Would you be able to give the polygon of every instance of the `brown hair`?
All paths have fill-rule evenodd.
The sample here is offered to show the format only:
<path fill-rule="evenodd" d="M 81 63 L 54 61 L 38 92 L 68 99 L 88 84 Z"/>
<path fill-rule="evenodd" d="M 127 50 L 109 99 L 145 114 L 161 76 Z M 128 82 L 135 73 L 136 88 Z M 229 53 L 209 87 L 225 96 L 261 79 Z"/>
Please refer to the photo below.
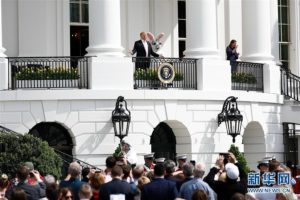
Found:
<path fill-rule="evenodd" d="M 233 39 L 230 41 L 229 47 L 231 48 L 232 44 L 236 43 L 237 41 Z"/>
<path fill-rule="evenodd" d="M 198 189 L 194 191 L 192 195 L 192 200 L 206 200 L 208 199 L 208 195 L 207 194 L 204 190 Z"/>
<path fill-rule="evenodd" d="M 237 192 L 238 193 L 234 193 L 234 194 L 231 198 L 230 200 L 245 200 L 245 195 Z"/>
<path fill-rule="evenodd" d="M 92 196 L 92 190 L 90 185 L 88 184 L 83 184 L 80 189 L 79 194 L 80 199 L 90 199 Z"/>
<path fill-rule="evenodd" d="M 101 173 L 97 173 L 97 172 L 93 174 L 89 177 L 89 182 L 92 188 L 98 190 L 99 190 L 101 185 L 105 183 L 105 176 Z"/>
<path fill-rule="evenodd" d="M 57 199 L 60 200 L 64 198 L 65 198 L 69 191 L 72 195 L 72 192 L 69 188 L 65 187 L 66 188 L 62 188 L 59 190 L 58 197 Z"/>
<path fill-rule="evenodd" d="M 7 188 L 7 187 L 9 183 L 8 176 L 6 174 L 2 174 L 0 177 L 0 189 L 2 189 Z"/>
<path fill-rule="evenodd" d="M 272 161 L 270 161 L 269 164 L 269 171 L 272 172 L 276 170 L 277 170 L 280 165 L 280 162 L 276 160 Z"/>
<path fill-rule="evenodd" d="M 26 194 L 24 190 L 20 188 L 14 188 L 12 192 L 11 197 L 10 199 L 13 200 L 25 200 L 27 199 Z"/>
<path fill-rule="evenodd" d="M 143 176 L 138 179 L 138 183 L 137 187 L 141 190 L 142 190 L 143 186 L 148 183 L 150 183 L 150 179 L 148 177 L 144 176 Z"/>
<path fill-rule="evenodd" d="M 123 169 L 119 166 L 117 165 L 113 167 L 111 173 L 112 177 L 121 176 L 123 173 Z"/>

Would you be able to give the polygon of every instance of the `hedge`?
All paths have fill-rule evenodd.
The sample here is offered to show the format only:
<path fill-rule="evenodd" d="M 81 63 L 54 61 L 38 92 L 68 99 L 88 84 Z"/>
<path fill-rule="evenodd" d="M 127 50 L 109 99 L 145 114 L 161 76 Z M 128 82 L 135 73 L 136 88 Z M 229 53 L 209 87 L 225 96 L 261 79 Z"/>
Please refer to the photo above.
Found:
<path fill-rule="evenodd" d="M 10 178 L 14 177 L 16 171 L 21 164 L 27 161 L 29 161 L 33 163 L 36 170 L 37 170 L 43 175 L 49 174 L 53 175 L 57 178 L 61 178 L 61 171 L 62 161 L 60 157 L 55 153 L 53 148 L 49 147 L 48 143 L 40 139 L 29 134 L 24 135 L 12 133 L 4 133 L 0 132 L 0 143 L 4 145 L 5 148 L 0 153 L 1 172 L 7 174 Z"/>

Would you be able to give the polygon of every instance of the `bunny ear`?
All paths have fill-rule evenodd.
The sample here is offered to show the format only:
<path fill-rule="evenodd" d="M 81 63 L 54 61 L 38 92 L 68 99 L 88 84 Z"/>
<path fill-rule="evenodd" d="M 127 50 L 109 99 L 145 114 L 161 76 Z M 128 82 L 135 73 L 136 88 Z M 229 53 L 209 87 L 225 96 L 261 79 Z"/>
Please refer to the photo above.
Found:
<path fill-rule="evenodd" d="M 158 41 L 165 35 L 162 31 L 162 33 L 158 34 L 156 38 L 157 42 Z"/>
<path fill-rule="evenodd" d="M 147 32 L 147 36 L 150 41 L 154 41 L 154 36 L 151 32 Z"/>

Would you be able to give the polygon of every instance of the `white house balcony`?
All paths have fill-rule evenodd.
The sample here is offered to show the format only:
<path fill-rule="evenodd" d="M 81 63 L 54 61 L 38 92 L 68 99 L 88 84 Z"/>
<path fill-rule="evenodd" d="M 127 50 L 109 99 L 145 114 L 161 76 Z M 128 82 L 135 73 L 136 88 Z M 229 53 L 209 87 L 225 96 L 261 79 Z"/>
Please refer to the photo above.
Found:
<path fill-rule="evenodd" d="M 132 74 L 127 74 L 126 85 L 129 85 L 129 90 L 168 89 L 186 90 L 223 91 L 238 90 L 270 93 L 264 89 L 270 88 L 271 82 L 275 83 L 279 83 L 281 79 L 280 75 L 271 77 L 270 73 L 263 69 L 269 67 L 264 64 L 238 61 L 237 72 L 230 72 L 227 61 L 223 61 L 224 66 L 213 65 L 203 65 L 201 59 L 187 58 L 139 58 L 133 57 L 131 62 L 128 65 L 128 58 L 125 63 L 119 62 L 116 67 L 124 68 L 128 67 Z M 122 70 L 112 69 L 103 65 L 104 66 L 93 65 L 91 61 L 92 57 L 8 57 L 5 66 L 7 66 L 6 74 L 2 74 L 2 84 L 1 88 L 10 90 L 23 89 L 89 89 L 98 88 L 99 84 L 105 85 L 105 82 L 98 82 L 97 76 L 101 77 L 101 73 L 107 74 L 111 73 L 110 79 L 118 83 L 115 77 L 122 77 Z M 172 72 L 171 71 L 172 79 L 164 82 L 159 75 L 160 67 L 165 64 L 171 66 Z M 121 89 L 116 84 L 114 89 Z M 279 92 L 280 86 L 275 84 Z M 120 84 L 125 80 L 119 80 Z"/>

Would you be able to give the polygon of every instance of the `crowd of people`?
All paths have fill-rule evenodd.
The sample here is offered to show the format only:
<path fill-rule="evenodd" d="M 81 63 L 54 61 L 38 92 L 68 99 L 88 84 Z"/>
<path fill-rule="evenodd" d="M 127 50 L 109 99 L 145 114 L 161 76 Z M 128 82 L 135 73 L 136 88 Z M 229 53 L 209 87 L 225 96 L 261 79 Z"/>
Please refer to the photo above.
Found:
<path fill-rule="evenodd" d="M 41 176 L 31 162 L 26 162 L 19 167 L 16 173 L 16 178 L 11 180 L 3 173 L 0 178 L 0 199 L 25 200 L 47 199 L 52 200 L 130 200 L 172 200 L 176 199 L 199 200 L 241 200 L 245 199 L 258 200 L 288 200 L 297 199 L 297 197 L 293 192 L 291 186 L 295 180 L 291 179 L 291 185 L 278 186 L 276 183 L 267 186 L 273 188 L 284 187 L 288 187 L 292 190 L 287 193 L 249 193 L 249 182 L 246 181 L 248 177 L 243 168 L 232 153 L 219 156 L 214 167 L 210 169 L 208 174 L 205 177 L 205 166 L 202 162 L 194 163 L 187 160 L 187 155 L 178 155 L 176 158 L 177 164 L 172 160 L 166 160 L 163 158 L 154 159 L 154 154 L 150 154 L 144 155 L 144 164 L 128 164 L 126 157 L 116 158 L 112 156 L 107 157 L 105 170 L 99 170 L 87 167 L 82 169 L 81 165 L 77 162 L 70 163 L 68 170 L 68 175 L 62 180 L 58 181 L 51 175 Z M 259 162 L 258 167 L 261 179 L 265 172 L 289 172 L 289 169 L 274 159 L 267 160 L 265 159 Z M 260 183 L 258 187 L 264 187 L 263 183 Z"/>

